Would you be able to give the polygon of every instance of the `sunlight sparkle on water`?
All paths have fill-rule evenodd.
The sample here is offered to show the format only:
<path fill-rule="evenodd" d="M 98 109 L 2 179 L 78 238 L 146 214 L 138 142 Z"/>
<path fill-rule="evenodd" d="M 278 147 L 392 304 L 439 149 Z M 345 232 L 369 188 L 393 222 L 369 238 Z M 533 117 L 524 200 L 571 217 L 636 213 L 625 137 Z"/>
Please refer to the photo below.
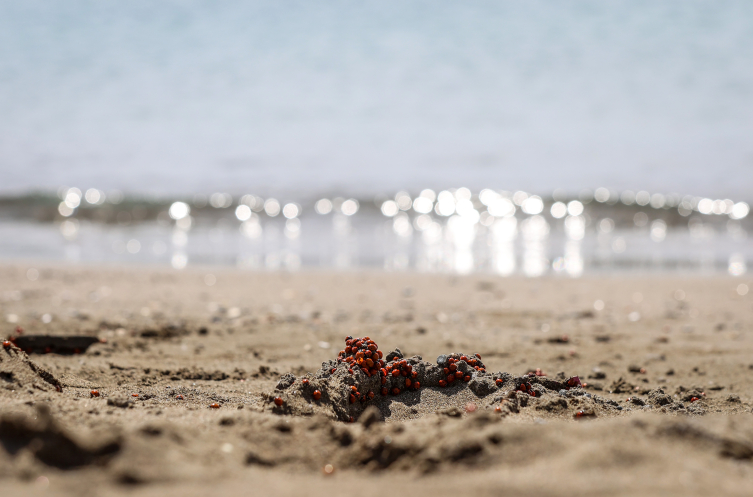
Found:
<path fill-rule="evenodd" d="M 317 201 L 315 205 L 315 210 L 318 214 L 323 215 L 329 214 L 333 208 L 332 202 L 328 199 L 324 198 Z"/>
<path fill-rule="evenodd" d="M 548 197 L 521 190 L 512 192 L 485 188 L 477 192 L 465 187 L 440 190 L 401 191 L 371 199 L 338 196 L 307 202 L 281 201 L 252 194 L 235 196 L 220 192 L 192 195 L 189 201 L 174 201 L 160 205 L 160 200 L 125 198 L 122 193 L 89 188 L 82 194 L 80 189 L 61 185 L 56 202 L 50 207 L 67 260 L 79 260 L 107 215 L 112 234 L 103 243 L 111 257 L 142 261 L 155 257 L 180 269 L 190 262 L 236 261 L 240 267 L 289 270 L 317 262 L 347 268 L 382 260 L 386 269 L 455 272 L 490 271 L 503 276 L 518 272 L 532 277 L 548 274 L 576 277 L 594 267 L 613 268 L 637 264 L 646 267 L 664 267 L 673 263 L 676 251 L 690 254 L 682 263 L 703 270 L 715 269 L 737 277 L 746 274 L 751 255 L 747 242 L 751 229 L 748 202 L 673 193 L 626 190 L 622 192 L 603 187 L 577 193 L 557 190 Z M 724 249 L 711 249 L 724 243 Z"/>
<path fill-rule="evenodd" d="M 190 207 L 186 203 L 182 202 L 174 202 L 169 209 L 169 216 L 174 220 L 179 220 L 184 218 L 190 214 Z"/>

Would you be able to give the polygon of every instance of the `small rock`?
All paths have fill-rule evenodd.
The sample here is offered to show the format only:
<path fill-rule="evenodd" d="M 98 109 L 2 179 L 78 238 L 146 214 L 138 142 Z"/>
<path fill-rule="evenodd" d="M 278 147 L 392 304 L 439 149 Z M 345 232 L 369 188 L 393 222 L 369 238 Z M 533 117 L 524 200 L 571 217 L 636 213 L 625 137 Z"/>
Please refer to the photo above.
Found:
<path fill-rule="evenodd" d="M 597 368 L 594 368 L 593 372 L 594 373 L 588 376 L 589 379 L 595 379 L 599 380 L 604 379 L 607 377 L 606 373 L 601 370 Z"/>
<path fill-rule="evenodd" d="M 455 418 L 463 417 L 462 416 L 463 413 L 461 409 L 455 406 L 452 407 L 440 410 L 437 411 L 437 414 L 443 415 Z"/>
<path fill-rule="evenodd" d="M 553 412 L 563 410 L 568 408 L 568 402 L 563 398 L 559 397 L 555 397 L 547 400 L 537 405 L 536 408 L 538 410 L 543 410 Z"/>
<path fill-rule="evenodd" d="M 359 423 L 366 429 L 375 424 L 385 421 L 379 409 L 374 406 L 369 406 L 363 413 L 359 418 Z"/>
<path fill-rule="evenodd" d="M 653 389 L 648 394 L 649 403 L 655 406 L 663 406 L 667 405 L 672 404 L 672 398 L 664 392 L 664 390 L 660 388 Z"/>
<path fill-rule="evenodd" d="M 107 399 L 107 405 L 122 408 L 127 408 L 133 405 L 133 403 L 130 399 L 123 397 L 111 397 Z"/>
<path fill-rule="evenodd" d="M 288 388 L 293 385 L 296 379 L 295 375 L 291 373 L 287 373 L 282 375 L 278 383 L 275 388 L 278 390 L 284 390 Z"/>
<path fill-rule="evenodd" d="M 675 394 L 678 394 L 680 399 L 685 402 L 691 402 L 694 397 L 700 399 L 705 397 L 704 393 L 699 387 L 694 387 L 689 389 L 683 386 L 679 386 L 676 390 Z"/>
<path fill-rule="evenodd" d="M 468 385 L 471 390 L 479 397 L 484 397 L 496 391 L 497 390 L 496 385 L 494 381 L 488 378 L 479 377 L 475 377 L 470 380 Z"/>
<path fill-rule="evenodd" d="M 398 348 L 395 349 L 395 350 L 387 354 L 384 359 L 386 363 L 387 363 L 395 359 L 401 359 L 404 357 L 402 351 Z"/>
<path fill-rule="evenodd" d="M 515 397 L 517 400 L 520 407 L 527 407 L 530 399 L 532 398 L 529 394 L 524 392 L 518 391 L 515 392 Z"/>

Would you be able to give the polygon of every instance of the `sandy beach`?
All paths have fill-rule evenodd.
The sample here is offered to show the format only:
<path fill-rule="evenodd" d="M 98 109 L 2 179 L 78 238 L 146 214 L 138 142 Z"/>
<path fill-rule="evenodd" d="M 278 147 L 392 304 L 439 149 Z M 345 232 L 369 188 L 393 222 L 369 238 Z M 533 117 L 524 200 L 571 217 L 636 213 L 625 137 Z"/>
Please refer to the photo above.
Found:
<path fill-rule="evenodd" d="M 16 340 L 0 348 L 0 476 L 5 495 L 69 494 L 84 495 L 383 495 L 396 492 L 423 495 L 466 492 L 478 495 L 751 495 L 753 486 L 753 296 L 740 278 L 618 275 L 535 279 L 369 272 L 266 273 L 207 267 L 180 271 L 146 267 L 42 266 L 0 265 L 0 333 Z M 380 380 L 322 364 L 336 359 L 347 337 L 370 337 L 387 358 L 396 349 L 421 372 L 422 387 L 370 398 L 337 404 L 340 391 Z M 72 354 L 25 352 L 15 345 L 19 338 L 37 335 L 97 337 L 96 344 Z M 483 365 L 444 388 L 431 379 L 438 357 L 452 352 Z M 575 375 L 583 385 L 570 387 L 565 382 Z M 530 393 L 516 387 L 528 382 Z M 317 401 L 312 391 L 325 392 Z"/>
<path fill-rule="evenodd" d="M 634 496 L 753 495 L 753 147 L 753 34 L 753 2 L 737 0 L 709 5 L 701 2 L 372 2 L 152 2 L 0 2 L 0 497 L 54 495 L 83 497 L 292 496 Z"/>

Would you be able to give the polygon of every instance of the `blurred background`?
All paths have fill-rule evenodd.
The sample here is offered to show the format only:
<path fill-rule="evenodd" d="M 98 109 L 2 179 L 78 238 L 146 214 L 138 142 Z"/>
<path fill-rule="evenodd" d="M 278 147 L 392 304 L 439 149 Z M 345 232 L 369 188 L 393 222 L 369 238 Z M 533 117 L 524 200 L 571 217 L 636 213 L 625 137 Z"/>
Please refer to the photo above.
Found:
<path fill-rule="evenodd" d="M 676 272 L 745 274 L 753 258 L 749 209 L 753 192 L 753 4 L 745 1 L 467 2 L 452 5 L 423 2 L 66 1 L 0 0 L 0 257 L 4 260 L 141 263 L 174 266 L 222 264 L 254 269 L 289 270 L 318 267 L 574 276 L 602 272 Z"/>

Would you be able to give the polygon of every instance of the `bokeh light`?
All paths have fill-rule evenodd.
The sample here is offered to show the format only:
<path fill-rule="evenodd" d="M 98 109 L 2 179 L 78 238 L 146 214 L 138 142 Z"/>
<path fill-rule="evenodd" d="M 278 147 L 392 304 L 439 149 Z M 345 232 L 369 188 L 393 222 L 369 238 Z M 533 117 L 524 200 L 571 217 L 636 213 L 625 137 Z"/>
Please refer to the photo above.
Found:
<path fill-rule="evenodd" d="M 448 191 L 441 191 L 438 195 L 436 204 L 435 209 L 436 213 L 441 216 L 448 217 L 455 213 L 455 199 L 452 193 Z"/>
<path fill-rule="evenodd" d="M 169 211 L 169 216 L 174 220 L 178 220 L 182 219 L 186 217 L 190 214 L 190 207 L 184 202 L 179 201 L 171 204 Z"/>
<path fill-rule="evenodd" d="M 530 215 L 534 215 L 539 214 L 543 211 L 544 205 L 543 200 L 538 196 L 534 195 L 527 198 L 522 204 L 521 208 L 523 212 Z"/>
<path fill-rule="evenodd" d="M 567 213 L 571 216 L 577 216 L 581 215 L 584 211 L 584 204 L 577 200 L 572 200 L 567 205 Z"/>
<path fill-rule="evenodd" d="M 388 200 L 383 202 L 380 209 L 383 215 L 389 217 L 393 217 L 398 214 L 400 210 L 398 204 L 392 200 Z"/>
<path fill-rule="evenodd" d="M 333 203 L 328 199 L 324 198 L 317 201 L 315 205 L 315 211 L 321 215 L 325 215 L 331 213 L 333 209 Z"/>
<path fill-rule="evenodd" d="M 359 202 L 355 199 L 351 198 L 346 200 L 342 203 L 340 210 L 346 216 L 352 216 L 358 212 L 359 208 Z"/>
<path fill-rule="evenodd" d="M 412 204 L 412 200 L 409 194 L 404 191 L 400 191 L 395 196 L 395 200 L 400 210 L 407 211 L 411 208 Z"/>
<path fill-rule="evenodd" d="M 635 202 L 640 206 L 645 206 L 649 204 L 651 199 L 651 196 L 649 192 L 645 191 L 640 191 L 636 194 L 635 198 Z"/>
<path fill-rule="evenodd" d="M 282 212 L 284 217 L 289 220 L 295 218 L 299 216 L 301 211 L 301 207 L 297 204 L 293 203 L 288 203 L 283 207 Z"/>
<path fill-rule="evenodd" d="M 560 201 L 556 201 L 551 207 L 550 212 L 552 216 L 557 219 L 564 218 L 567 213 L 567 205 Z"/>
<path fill-rule="evenodd" d="M 738 220 L 743 219 L 747 217 L 750 211 L 749 205 L 745 202 L 739 202 L 734 204 L 729 214 L 730 219 Z"/>
<path fill-rule="evenodd" d="M 236 207 L 235 214 L 236 218 L 240 221 L 245 221 L 251 218 L 252 210 L 248 205 L 242 204 Z"/>
<path fill-rule="evenodd" d="M 594 200 L 595 200 L 600 203 L 604 203 L 608 201 L 610 196 L 610 193 L 608 189 L 603 187 L 602 187 L 595 189 L 594 196 Z"/>
<path fill-rule="evenodd" d="M 418 213 L 423 214 L 427 214 L 433 210 L 433 202 L 427 197 L 420 196 L 413 200 L 413 210 Z"/>
<path fill-rule="evenodd" d="M 105 193 L 95 188 L 89 188 L 84 195 L 85 199 L 89 204 L 94 205 L 100 205 L 104 203 L 106 198 Z"/>
<path fill-rule="evenodd" d="M 491 201 L 488 207 L 488 211 L 492 216 L 500 218 L 505 217 L 513 216 L 516 211 L 516 207 L 510 199 L 502 197 L 498 197 Z"/>
<path fill-rule="evenodd" d="M 280 213 L 281 207 L 279 201 L 273 198 L 268 198 L 264 203 L 264 211 L 268 217 L 276 217 Z"/>

